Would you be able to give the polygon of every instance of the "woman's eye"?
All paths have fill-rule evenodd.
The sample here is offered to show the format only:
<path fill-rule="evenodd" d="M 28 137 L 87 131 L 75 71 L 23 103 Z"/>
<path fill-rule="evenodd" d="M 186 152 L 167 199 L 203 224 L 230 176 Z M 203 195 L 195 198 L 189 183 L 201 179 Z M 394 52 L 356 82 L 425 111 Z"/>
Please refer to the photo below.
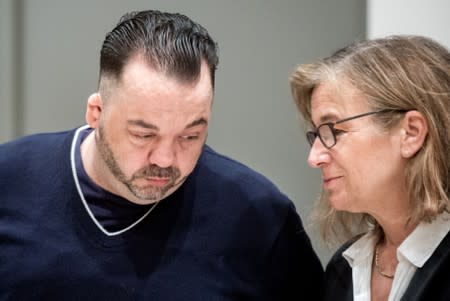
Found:
<path fill-rule="evenodd" d="M 339 129 L 334 128 L 334 132 L 335 136 L 339 136 L 339 135 L 347 132 L 347 131 Z"/>

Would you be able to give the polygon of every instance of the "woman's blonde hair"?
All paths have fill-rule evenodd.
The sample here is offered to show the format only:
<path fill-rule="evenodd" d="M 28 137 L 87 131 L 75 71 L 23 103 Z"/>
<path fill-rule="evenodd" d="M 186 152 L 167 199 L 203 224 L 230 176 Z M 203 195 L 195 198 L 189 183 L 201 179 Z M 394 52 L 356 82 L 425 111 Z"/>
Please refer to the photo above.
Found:
<path fill-rule="evenodd" d="M 446 48 L 429 38 L 420 36 L 391 36 L 384 38 L 356 42 L 336 52 L 331 56 L 311 64 L 299 65 L 290 78 L 292 95 L 299 111 L 308 125 L 312 127 L 311 114 L 311 95 L 316 86 L 322 82 L 349 83 L 367 97 L 369 104 L 374 110 L 391 108 L 393 113 L 374 115 L 375 123 L 388 130 L 402 118 L 396 111 L 401 110 L 416 110 L 422 113 L 428 124 L 428 133 L 422 149 L 408 162 L 406 169 L 406 185 L 411 203 L 410 222 L 430 222 L 440 213 L 449 208 L 450 125 L 450 53 Z M 358 233 L 365 232 L 370 227 L 379 227 L 376 222 L 370 215 L 362 213 L 358 214 L 334 210 L 329 204 L 326 193 L 323 191 L 316 209 L 316 216 L 320 219 L 323 239 L 328 243 L 341 242 Z"/>

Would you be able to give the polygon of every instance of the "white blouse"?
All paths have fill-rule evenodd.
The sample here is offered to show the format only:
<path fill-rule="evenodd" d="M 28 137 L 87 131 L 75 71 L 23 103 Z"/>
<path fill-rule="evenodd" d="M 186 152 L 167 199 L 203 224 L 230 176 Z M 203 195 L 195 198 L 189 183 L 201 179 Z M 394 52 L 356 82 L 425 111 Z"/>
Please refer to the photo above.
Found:
<path fill-rule="evenodd" d="M 420 223 L 398 248 L 397 253 L 398 264 L 395 273 L 388 301 L 393 301 L 400 300 L 405 291 L 417 268 L 421 268 L 430 257 L 443 239 L 450 230 L 450 213 L 444 212 L 437 217 L 432 223 Z M 375 246 L 378 238 L 373 231 L 369 231 L 350 246 L 343 254 L 344 257 L 352 268 L 353 292 L 354 301 L 370 301 L 371 292 L 370 289 L 372 266 Z"/>

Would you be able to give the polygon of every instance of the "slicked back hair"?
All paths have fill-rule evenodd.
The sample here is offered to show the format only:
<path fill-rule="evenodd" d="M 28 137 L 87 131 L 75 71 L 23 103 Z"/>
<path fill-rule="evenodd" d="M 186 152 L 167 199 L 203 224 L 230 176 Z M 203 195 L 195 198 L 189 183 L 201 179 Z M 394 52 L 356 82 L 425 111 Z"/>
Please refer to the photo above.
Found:
<path fill-rule="evenodd" d="M 210 36 L 206 29 L 186 16 L 178 13 L 169 13 L 151 10 L 128 13 L 122 16 L 115 28 L 107 34 L 102 46 L 100 56 L 100 86 L 103 78 L 120 81 L 124 68 L 131 58 L 138 56 L 152 68 L 184 83 L 192 83 L 199 79 L 202 60 L 206 62 L 209 68 L 212 87 L 214 87 L 215 71 L 218 64 L 218 53 L 217 45 Z"/>

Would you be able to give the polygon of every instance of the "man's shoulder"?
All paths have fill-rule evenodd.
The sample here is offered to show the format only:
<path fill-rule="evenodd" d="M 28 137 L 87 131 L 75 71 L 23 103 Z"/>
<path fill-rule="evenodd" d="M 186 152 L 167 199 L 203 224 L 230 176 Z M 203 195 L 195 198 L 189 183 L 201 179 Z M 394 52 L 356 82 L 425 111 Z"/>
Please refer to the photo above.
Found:
<path fill-rule="evenodd" d="M 5 142 L 0 145 L 0 149 L 9 149 L 30 146 L 43 146 L 47 144 L 51 144 L 59 140 L 63 140 L 69 136 L 73 136 L 74 130 L 73 128 L 72 130 L 68 130 L 56 132 L 47 132 L 37 133 L 31 134 L 16 138 L 10 141 Z"/>
<path fill-rule="evenodd" d="M 266 187 L 267 190 L 272 190 L 279 192 L 277 187 L 269 178 L 258 171 L 235 159 L 215 151 L 209 146 L 205 145 L 202 155 L 199 161 L 199 166 L 202 171 L 209 174 L 210 176 L 215 178 L 216 180 L 223 181 L 223 184 L 227 183 L 243 185 L 250 187 L 254 186 L 259 187 Z"/>
<path fill-rule="evenodd" d="M 60 149 L 69 150 L 71 139 L 75 130 L 69 130 L 67 131 L 49 133 L 41 133 L 33 134 L 17 138 L 6 143 L 0 144 L 0 165 L 6 165 L 12 162 L 15 164 L 19 162 L 27 163 L 25 162 L 32 160 L 36 161 L 44 155 L 46 157 L 50 155 L 54 157 Z"/>
<path fill-rule="evenodd" d="M 233 216 L 226 215 L 228 225 L 234 225 L 245 223 L 247 230 L 253 233 L 264 233 L 264 241 L 273 241 L 281 231 L 287 231 L 287 226 L 294 233 L 303 233 L 303 228 L 300 217 L 297 212 L 294 204 L 287 195 L 280 190 L 270 179 L 254 169 L 228 156 L 218 153 L 209 146 L 205 146 L 196 169 L 188 180 L 188 185 L 195 188 L 197 200 L 205 200 L 205 206 L 210 212 L 215 211 L 221 216 L 226 212 L 233 212 Z"/>
<path fill-rule="evenodd" d="M 214 194 L 215 198 L 219 197 L 227 200 L 226 202 L 228 206 L 234 206 L 238 208 L 250 208 L 275 212 L 278 214 L 284 215 L 290 210 L 293 203 L 285 193 L 281 191 L 275 183 L 263 174 L 248 166 L 232 158 L 217 152 L 208 146 L 205 146 L 196 169 L 191 176 L 190 183 L 194 183 L 198 187 L 203 187 L 202 192 L 207 193 Z"/>

